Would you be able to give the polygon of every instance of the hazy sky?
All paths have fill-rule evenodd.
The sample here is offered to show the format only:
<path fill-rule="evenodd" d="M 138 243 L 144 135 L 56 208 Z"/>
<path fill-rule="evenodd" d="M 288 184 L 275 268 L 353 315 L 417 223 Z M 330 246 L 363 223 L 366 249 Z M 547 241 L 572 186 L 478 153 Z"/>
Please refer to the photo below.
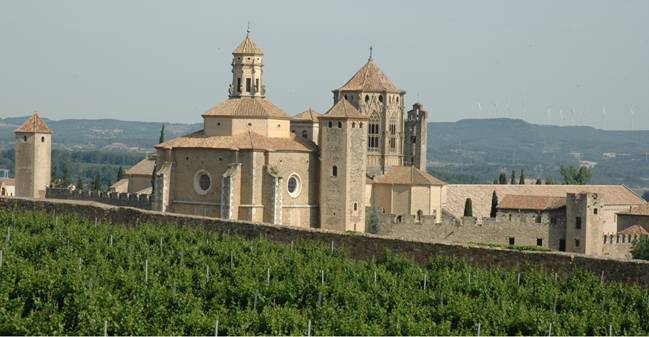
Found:
<path fill-rule="evenodd" d="M 311 107 L 324 113 L 332 103 L 331 90 L 344 84 L 367 60 L 369 44 L 374 44 L 374 59 L 398 87 L 407 91 L 407 105 L 419 99 L 431 114 L 431 121 L 453 121 L 465 118 L 512 117 L 539 123 L 588 125 L 609 129 L 649 129 L 649 0 L 574 1 L 556 0 L 396 1 L 118 1 L 51 1 L 1 0 L 0 5 L 0 117 L 24 115 L 37 109 L 48 118 L 110 118 L 151 121 L 198 122 L 202 113 L 226 97 L 230 74 L 231 52 L 245 36 L 246 23 L 251 20 L 252 36 L 265 53 L 265 80 L 268 98 L 292 115 Z"/>

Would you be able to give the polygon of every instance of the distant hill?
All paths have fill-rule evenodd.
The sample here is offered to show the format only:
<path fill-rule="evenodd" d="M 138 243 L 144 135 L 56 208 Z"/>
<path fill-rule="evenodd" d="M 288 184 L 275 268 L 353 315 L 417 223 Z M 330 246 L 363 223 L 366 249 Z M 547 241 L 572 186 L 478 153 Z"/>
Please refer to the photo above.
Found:
<path fill-rule="evenodd" d="M 649 131 L 609 131 L 586 127 L 564 127 L 545 125 L 534 125 L 521 120 L 505 119 L 469 119 L 451 123 L 430 123 L 428 134 L 428 158 L 432 163 L 432 172 L 452 182 L 491 182 L 503 168 L 510 174 L 515 168 L 518 176 L 521 168 L 525 169 L 526 177 L 541 178 L 552 176 L 558 180 L 559 165 L 588 165 L 593 167 L 594 173 L 592 183 L 611 183 L 626 184 L 639 190 L 649 187 Z"/>
<path fill-rule="evenodd" d="M 461 183 L 478 182 L 491 182 L 503 168 L 510 174 L 513 168 L 519 173 L 522 167 L 528 178 L 544 178 L 551 176 L 559 181 L 558 166 L 586 164 L 594 167 L 593 183 L 612 183 L 625 184 L 638 190 L 649 189 L 649 131 L 609 131 L 586 127 L 565 127 L 531 124 L 521 120 L 507 119 L 468 119 L 446 123 L 430 123 L 428 133 L 429 147 L 428 151 L 429 167 L 432 173 L 449 182 Z M 122 151 L 149 151 L 158 140 L 161 123 L 123 121 L 110 119 L 92 120 L 73 119 L 56 121 L 45 119 L 55 133 L 54 142 L 55 148 Z M 14 145 L 14 131 L 28 116 L 0 119 L 0 149 L 12 149 Z M 186 124 L 170 123 L 165 126 L 166 139 L 170 139 L 202 128 L 202 124 Z"/>
<path fill-rule="evenodd" d="M 77 119 L 57 120 L 44 119 L 55 135 L 54 146 L 59 147 L 87 149 L 145 149 L 149 150 L 158 142 L 160 130 L 162 123 L 123 121 L 111 119 L 99 119 L 95 120 L 85 119 Z M 14 148 L 14 130 L 26 120 L 27 116 L 22 117 L 0 118 L 0 149 Z M 165 130 L 166 138 L 169 139 L 180 136 L 202 128 L 202 124 L 187 124 L 165 123 Z"/>

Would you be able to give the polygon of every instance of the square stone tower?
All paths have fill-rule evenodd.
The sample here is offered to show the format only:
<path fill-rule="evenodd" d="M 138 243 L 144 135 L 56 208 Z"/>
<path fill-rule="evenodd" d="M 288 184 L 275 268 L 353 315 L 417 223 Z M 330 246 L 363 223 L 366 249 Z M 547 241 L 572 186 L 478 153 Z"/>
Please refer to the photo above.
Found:
<path fill-rule="evenodd" d="M 405 123 L 404 152 L 404 165 L 408 165 L 413 166 L 426 173 L 427 165 L 427 129 L 428 125 L 427 118 L 428 113 L 423 109 L 423 105 L 420 103 L 415 103 L 412 110 L 408 111 Z"/>
<path fill-rule="evenodd" d="M 51 181 L 51 131 L 38 113 L 33 113 L 19 128 L 15 130 L 16 141 L 15 150 L 15 178 L 16 188 L 15 195 L 18 197 L 45 198 L 46 189 L 49 185 Z"/>
<path fill-rule="evenodd" d="M 362 115 L 354 106 L 344 99 L 339 101 L 326 113 L 320 117 L 320 224 L 321 228 L 342 231 L 350 231 L 365 232 L 365 191 L 367 164 L 365 159 L 367 155 L 367 117 Z"/>
<path fill-rule="evenodd" d="M 590 255 L 601 255 L 603 238 L 602 219 L 600 213 L 602 208 L 600 195 L 596 193 L 568 193 L 566 201 L 566 251 L 580 253 Z"/>

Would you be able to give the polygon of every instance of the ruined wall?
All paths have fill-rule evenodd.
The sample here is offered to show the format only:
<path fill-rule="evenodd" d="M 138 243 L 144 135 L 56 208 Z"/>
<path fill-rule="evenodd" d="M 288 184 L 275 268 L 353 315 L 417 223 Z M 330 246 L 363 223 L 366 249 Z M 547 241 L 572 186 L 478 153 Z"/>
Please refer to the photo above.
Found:
<path fill-rule="evenodd" d="M 117 206 L 125 206 L 139 208 L 148 210 L 152 210 L 152 197 L 148 194 L 142 194 L 119 192 L 109 192 L 97 191 L 79 190 L 71 191 L 66 188 L 46 188 L 46 199 L 53 199 L 74 200 L 85 201 L 94 201 Z"/>
<path fill-rule="evenodd" d="M 99 221 L 127 225 L 134 225 L 141 222 L 164 223 L 174 223 L 179 225 L 246 236 L 250 238 L 262 237 L 277 242 L 288 243 L 292 241 L 314 240 L 341 247 L 353 258 L 363 260 L 383 257 L 388 251 L 413 258 L 417 263 L 425 264 L 431 257 L 442 256 L 461 259 L 481 267 L 500 267 L 511 270 L 524 270 L 530 268 L 563 274 L 571 273 L 582 269 L 603 277 L 604 282 L 618 282 L 633 283 L 645 287 L 649 285 L 649 262 L 633 260 L 604 259 L 569 253 L 519 251 L 463 245 L 410 241 L 365 234 L 348 234 L 322 230 L 218 220 L 203 217 L 180 215 L 127 208 L 92 205 L 86 202 L 41 200 L 21 198 L 0 198 L 0 211 L 39 211 L 75 214 L 92 219 L 96 217 Z"/>

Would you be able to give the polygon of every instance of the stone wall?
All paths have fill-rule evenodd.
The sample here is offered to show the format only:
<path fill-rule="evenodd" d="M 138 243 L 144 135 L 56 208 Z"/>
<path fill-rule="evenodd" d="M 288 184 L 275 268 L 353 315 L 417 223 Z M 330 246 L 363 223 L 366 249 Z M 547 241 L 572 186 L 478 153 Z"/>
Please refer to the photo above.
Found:
<path fill-rule="evenodd" d="M 585 270 L 602 277 L 605 282 L 618 282 L 633 283 L 643 286 L 649 286 L 649 262 L 633 260 L 604 259 L 569 253 L 520 251 L 464 245 L 411 241 L 365 234 L 350 234 L 322 230 L 219 220 L 210 218 L 156 212 L 123 207 L 117 207 L 81 201 L 49 200 L 40 200 L 21 198 L 0 198 L 0 211 L 9 211 L 13 209 L 20 211 L 42 211 L 49 212 L 55 210 L 60 213 L 71 213 L 91 219 L 96 218 L 100 221 L 126 225 L 135 225 L 140 222 L 169 223 L 192 227 L 241 235 L 251 238 L 262 237 L 277 242 L 288 243 L 292 241 L 314 240 L 341 247 L 353 258 L 367 260 L 384 256 L 387 251 L 411 257 L 418 263 L 426 263 L 432 256 L 443 256 L 461 259 L 478 266 L 487 267 L 500 267 L 511 270 L 524 270 L 529 268 L 565 274 L 580 270 Z"/>
<path fill-rule="evenodd" d="M 46 193 L 46 199 L 53 199 L 75 200 L 86 201 L 94 201 L 116 206 L 125 206 L 139 208 L 148 210 L 152 209 L 152 197 L 148 194 L 142 194 L 119 192 L 110 192 L 96 191 L 78 190 L 72 191 L 66 188 L 47 188 Z"/>

